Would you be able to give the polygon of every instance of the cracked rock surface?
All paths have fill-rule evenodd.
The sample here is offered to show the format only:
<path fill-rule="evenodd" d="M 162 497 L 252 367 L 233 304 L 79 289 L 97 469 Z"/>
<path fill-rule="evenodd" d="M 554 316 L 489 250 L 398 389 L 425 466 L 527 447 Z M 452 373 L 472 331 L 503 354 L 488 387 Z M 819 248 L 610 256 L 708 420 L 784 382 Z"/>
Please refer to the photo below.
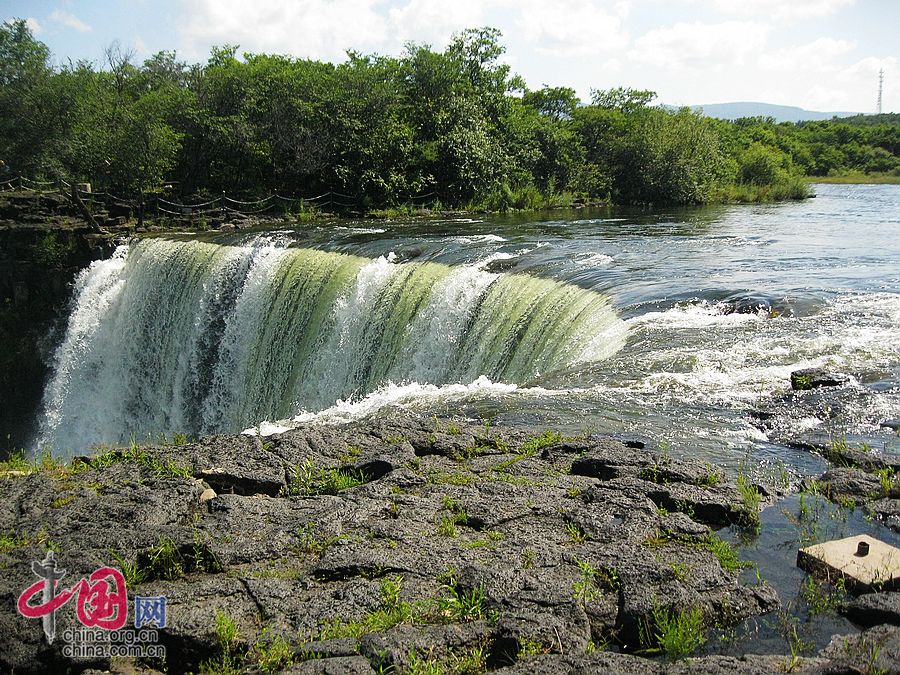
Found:
<path fill-rule="evenodd" d="M 432 662 L 460 672 L 501 669 L 505 672 L 777 672 L 784 656 L 702 657 L 671 664 L 646 657 L 658 617 L 698 609 L 706 625 L 726 625 L 778 608 L 778 597 L 764 582 L 750 587 L 739 582 L 739 562 L 722 555 L 722 543 L 711 528 L 741 522 L 748 517 L 735 485 L 706 464 L 671 457 L 602 437 L 564 438 L 543 429 L 499 428 L 407 415 L 334 426 L 309 425 L 273 437 L 215 436 L 192 444 L 120 451 L 27 473 L 0 476 L 0 530 L 11 537 L 0 553 L 0 668 L 17 672 L 158 669 L 172 673 L 212 669 L 329 673 L 403 672 Z M 167 627 L 158 633 L 167 651 L 165 662 L 67 658 L 60 639 L 48 646 L 39 620 L 22 618 L 14 609 L 18 595 L 36 580 L 30 564 L 53 547 L 70 583 L 106 564 L 129 569 L 129 612 L 135 595 L 167 597 Z M 819 672 L 835 659 L 852 659 L 847 651 L 806 660 L 794 672 Z M 76 625 L 74 606 L 57 612 L 57 635 Z M 223 641 L 222 622 L 232 625 L 232 637 Z M 882 636 L 889 646 L 897 635 Z"/>

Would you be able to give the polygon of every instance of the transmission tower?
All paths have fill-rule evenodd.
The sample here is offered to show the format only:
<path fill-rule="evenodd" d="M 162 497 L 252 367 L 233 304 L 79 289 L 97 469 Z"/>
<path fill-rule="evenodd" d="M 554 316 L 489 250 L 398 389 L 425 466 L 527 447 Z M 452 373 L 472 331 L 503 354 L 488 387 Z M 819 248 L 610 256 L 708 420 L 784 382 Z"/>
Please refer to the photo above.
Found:
<path fill-rule="evenodd" d="M 882 97 L 883 89 L 884 71 L 882 67 L 879 71 L 879 82 L 878 86 L 877 109 L 877 114 L 882 114 Z"/>

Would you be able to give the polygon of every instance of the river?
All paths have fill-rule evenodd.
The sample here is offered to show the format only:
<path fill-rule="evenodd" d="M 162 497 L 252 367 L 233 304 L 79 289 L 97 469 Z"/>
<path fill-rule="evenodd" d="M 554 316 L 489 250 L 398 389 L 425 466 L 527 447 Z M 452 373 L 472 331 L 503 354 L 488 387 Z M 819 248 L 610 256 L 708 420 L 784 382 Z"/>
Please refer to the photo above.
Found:
<path fill-rule="evenodd" d="M 779 462 L 795 475 L 810 474 L 820 466 L 805 453 L 771 441 L 753 415 L 790 391 L 790 371 L 820 365 L 851 375 L 857 402 L 842 414 L 839 432 L 897 452 L 896 436 L 878 424 L 900 416 L 900 185 L 815 185 L 816 199 L 783 204 L 672 209 L 584 209 L 543 214 L 333 222 L 260 232 L 145 238 L 120 249 L 114 259 L 96 262 L 79 276 L 65 335 L 56 351 L 55 375 L 46 390 L 38 440 L 64 455 L 80 452 L 95 443 L 256 428 L 265 432 L 309 420 L 339 421 L 389 412 L 393 407 L 553 426 L 571 433 L 599 432 L 641 436 L 732 470 L 749 459 L 756 466 Z M 834 421 L 808 414 L 795 422 L 804 429 L 833 428 Z"/>

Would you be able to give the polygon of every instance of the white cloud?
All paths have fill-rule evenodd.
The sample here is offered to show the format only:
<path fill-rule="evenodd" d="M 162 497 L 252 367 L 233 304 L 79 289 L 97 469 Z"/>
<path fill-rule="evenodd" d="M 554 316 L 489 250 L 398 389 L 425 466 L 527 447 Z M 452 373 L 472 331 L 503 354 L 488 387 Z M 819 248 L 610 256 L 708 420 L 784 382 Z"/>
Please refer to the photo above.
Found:
<path fill-rule="evenodd" d="M 875 57 L 867 57 L 837 71 L 834 76 L 834 82 L 840 86 L 831 88 L 841 94 L 856 93 L 855 99 L 867 102 L 863 109 L 864 112 L 874 112 L 877 98 L 878 74 L 879 70 L 883 69 L 885 73 L 883 97 L 883 110 L 887 112 L 900 110 L 900 82 L 897 77 L 900 73 L 899 62 L 896 57 L 879 58 Z"/>
<path fill-rule="evenodd" d="M 561 0 L 550 4 L 543 0 L 524 0 L 516 3 L 517 12 L 516 27 L 526 41 L 534 45 L 538 52 L 559 57 L 593 55 L 625 49 L 628 43 L 628 34 L 623 23 L 630 8 L 629 3 L 619 2 L 607 7 L 610 3 L 603 3 L 586 0 Z"/>
<path fill-rule="evenodd" d="M 635 40 L 633 49 L 627 55 L 634 61 L 671 69 L 690 67 L 713 69 L 720 69 L 730 65 L 744 65 L 752 54 L 758 53 L 765 45 L 769 27 L 761 23 L 749 21 L 727 21 L 719 24 L 690 23 L 680 22 L 668 27 L 654 29 Z"/>
<path fill-rule="evenodd" d="M 387 21 L 376 10 L 377 0 L 271 0 L 267 2 L 248 2 L 244 0 L 192 0 L 183 4 L 187 13 L 180 30 L 188 56 L 202 57 L 209 44 L 238 43 L 242 50 L 260 53 L 287 53 L 301 56 L 334 61 L 343 60 L 345 51 L 349 48 L 367 51 L 383 43 L 387 35 Z"/>
<path fill-rule="evenodd" d="M 429 44 L 439 49 L 447 44 L 452 34 L 464 28 L 480 26 L 486 24 L 486 11 L 490 3 L 477 0 L 452 0 L 448 2 L 432 0 L 412 0 L 402 6 L 391 8 L 388 13 L 391 35 L 394 41 L 401 44 L 410 41 Z"/>
<path fill-rule="evenodd" d="M 764 69 L 776 71 L 802 71 L 827 72 L 832 71 L 836 68 L 835 61 L 840 57 L 852 52 L 856 47 L 856 42 L 824 37 L 804 45 L 769 51 L 760 55 L 759 64 Z"/>
<path fill-rule="evenodd" d="M 795 20 L 799 19 L 830 16 L 843 7 L 854 4 L 855 0 L 715 0 L 715 5 L 719 10 L 729 14 L 747 17 L 769 18 L 777 20 Z"/>
<path fill-rule="evenodd" d="M 92 31 L 92 27 L 74 15 L 57 9 L 52 12 L 49 16 L 49 19 L 55 22 L 73 29 L 79 32 L 88 32 Z"/>
<path fill-rule="evenodd" d="M 185 52 L 195 58 L 203 57 L 210 44 L 239 43 L 242 50 L 267 53 L 278 52 L 329 60 L 342 60 L 346 49 L 351 48 L 365 52 L 398 53 L 407 41 L 430 44 L 439 49 L 445 47 L 452 34 L 463 29 L 487 25 L 496 26 L 504 32 L 506 45 L 516 40 L 541 54 L 556 56 L 594 55 L 625 49 L 629 40 L 624 23 L 630 11 L 631 0 L 561 0 L 552 4 L 541 0 L 396 0 L 388 5 L 387 0 L 258 0 L 254 4 L 241 0 L 190 0 L 182 5 L 181 32 Z"/>
<path fill-rule="evenodd" d="M 26 25 L 33 35 L 38 36 L 42 31 L 42 27 L 38 20 L 33 17 L 28 17 L 24 20 Z"/>

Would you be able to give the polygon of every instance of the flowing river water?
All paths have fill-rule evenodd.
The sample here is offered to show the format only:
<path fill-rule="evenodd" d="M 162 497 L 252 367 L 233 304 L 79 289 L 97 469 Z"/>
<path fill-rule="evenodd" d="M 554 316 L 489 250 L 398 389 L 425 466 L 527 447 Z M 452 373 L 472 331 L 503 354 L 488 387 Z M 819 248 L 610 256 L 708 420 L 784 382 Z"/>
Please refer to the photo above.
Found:
<path fill-rule="evenodd" d="M 888 452 L 900 452 L 899 436 L 879 423 L 900 417 L 900 186 L 818 185 L 816 199 L 786 204 L 666 210 L 602 209 L 525 215 L 333 222 L 291 229 L 142 238 L 120 248 L 112 259 L 96 262 L 79 274 L 65 331 L 56 350 L 53 376 L 46 388 L 36 441 L 63 456 L 83 452 L 93 444 L 221 432 L 273 433 L 304 421 L 338 422 L 405 409 L 546 426 L 572 433 L 597 432 L 640 437 L 725 469 L 775 474 L 793 483 L 824 470 L 824 461 L 759 424 L 769 410 L 778 410 L 789 435 L 805 432 L 845 436 Z M 807 650 L 826 645 L 832 634 L 859 629 L 833 613 L 814 614 L 800 593 L 805 574 L 794 565 L 798 545 L 866 531 L 897 545 L 900 537 L 862 514 L 793 494 L 762 513 L 763 529 L 749 540 L 738 529 L 723 533 L 778 591 L 787 613 L 746 622 L 706 647 L 722 653 L 785 652 L 784 621 L 798 621 Z M 790 396 L 790 372 L 815 365 L 849 375 L 838 416 L 825 404 L 806 407 Z"/>
<path fill-rule="evenodd" d="M 65 334 L 56 351 L 54 376 L 47 386 L 37 442 L 67 455 L 94 445 L 178 433 L 194 435 L 256 427 L 264 433 L 307 420 L 340 421 L 389 412 L 393 407 L 553 426 L 571 432 L 594 431 L 638 435 L 669 443 L 673 450 L 733 469 L 743 461 L 780 462 L 799 475 L 818 468 L 807 455 L 772 442 L 758 427 L 752 411 L 789 391 L 791 370 L 820 365 L 849 374 L 862 396 L 842 417 L 840 431 L 896 451 L 896 438 L 878 423 L 900 416 L 900 186 L 818 186 L 816 199 L 787 204 L 662 210 L 611 209 L 558 212 L 541 217 L 521 215 L 397 221 L 344 221 L 304 228 L 197 237 L 144 238 L 120 249 L 112 259 L 96 262 L 79 276 Z M 825 428 L 827 418 L 807 415 L 795 421 L 799 428 Z"/>

